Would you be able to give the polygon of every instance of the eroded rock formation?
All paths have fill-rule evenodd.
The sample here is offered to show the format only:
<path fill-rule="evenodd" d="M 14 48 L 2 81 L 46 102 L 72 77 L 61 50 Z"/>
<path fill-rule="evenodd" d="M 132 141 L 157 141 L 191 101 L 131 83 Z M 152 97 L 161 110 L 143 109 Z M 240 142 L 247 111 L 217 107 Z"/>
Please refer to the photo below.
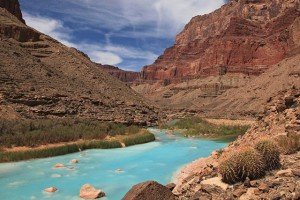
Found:
<path fill-rule="evenodd" d="M 25 21 L 22 16 L 22 14 L 18 0 L 0 0 L 0 8 L 4 8 L 5 9 L 18 18 L 21 22 L 25 23 Z"/>
<path fill-rule="evenodd" d="M 142 77 L 146 80 L 182 80 L 201 77 L 224 75 L 230 73 L 242 73 L 248 75 L 259 75 L 272 65 L 277 63 L 286 57 L 292 54 L 299 53 L 300 37 L 300 14 L 299 1 L 295 0 L 273 0 L 269 1 L 261 0 L 252 1 L 246 0 L 234 0 L 225 5 L 211 14 L 195 17 L 189 22 L 181 33 L 177 36 L 175 45 L 165 50 L 164 54 L 157 59 L 154 64 L 144 67 L 142 71 Z"/>
<path fill-rule="evenodd" d="M 117 67 L 109 65 L 104 65 L 98 64 L 98 66 L 105 70 L 107 72 L 111 75 L 117 78 L 123 82 L 129 83 L 138 82 L 140 78 L 140 74 L 139 72 L 127 71 L 121 69 Z"/>

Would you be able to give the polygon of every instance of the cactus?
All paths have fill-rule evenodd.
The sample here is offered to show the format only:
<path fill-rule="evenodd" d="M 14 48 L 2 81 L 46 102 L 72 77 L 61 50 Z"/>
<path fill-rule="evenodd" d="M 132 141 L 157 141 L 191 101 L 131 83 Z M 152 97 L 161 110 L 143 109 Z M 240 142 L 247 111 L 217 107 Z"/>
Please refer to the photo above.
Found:
<path fill-rule="evenodd" d="M 275 140 L 278 146 L 281 153 L 287 155 L 295 153 L 300 150 L 300 135 L 298 134 L 291 134 L 288 136 L 284 135 L 280 135 L 275 138 Z"/>
<path fill-rule="evenodd" d="M 263 158 L 263 160 L 265 164 L 265 170 L 272 170 L 280 168 L 281 164 L 280 163 L 280 153 L 278 148 L 276 144 L 275 143 L 269 140 L 261 140 L 255 145 L 255 149 L 260 153 Z"/>
<path fill-rule="evenodd" d="M 231 155 L 220 164 L 219 171 L 222 176 L 222 180 L 227 183 L 231 184 L 243 181 L 248 177 L 251 180 L 260 178 L 264 176 L 265 174 L 265 167 L 262 156 L 256 151 L 252 148 L 247 148 L 249 149 L 241 150 L 236 152 Z"/>

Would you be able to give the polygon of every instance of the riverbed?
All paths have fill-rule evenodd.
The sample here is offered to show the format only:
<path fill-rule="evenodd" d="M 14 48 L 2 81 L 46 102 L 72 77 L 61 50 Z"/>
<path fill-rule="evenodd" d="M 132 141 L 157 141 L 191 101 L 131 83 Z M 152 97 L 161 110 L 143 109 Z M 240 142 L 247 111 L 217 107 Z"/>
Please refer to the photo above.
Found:
<path fill-rule="evenodd" d="M 215 141 L 199 139 L 186 138 L 179 135 L 167 135 L 164 130 L 150 129 L 151 132 L 155 134 L 157 141 L 125 148 L 104 150 L 88 150 L 83 152 L 50 158 L 33 160 L 22 162 L 0 164 L 0 200 L 79 200 L 79 191 L 82 185 L 89 183 L 105 192 L 107 196 L 102 200 L 120 200 L 133 185 L 148 180 L 154 180 L 164 184 L 171 182 L 174 173 L 186 164 L 195 160 L 201 157 L 206 157 L 210 155 L 212 151 L 225 147 L 229 141 Z M 43 191 L 45 188 L 53 186 L 59 189 L 56 193 L 50 194 Z M 63 163 L 66 167 L 59 169 L 52 167 L 57 163 Z M 77 159 L 79 163 L 74 165 L 69 162 L 73 159 Z"/>

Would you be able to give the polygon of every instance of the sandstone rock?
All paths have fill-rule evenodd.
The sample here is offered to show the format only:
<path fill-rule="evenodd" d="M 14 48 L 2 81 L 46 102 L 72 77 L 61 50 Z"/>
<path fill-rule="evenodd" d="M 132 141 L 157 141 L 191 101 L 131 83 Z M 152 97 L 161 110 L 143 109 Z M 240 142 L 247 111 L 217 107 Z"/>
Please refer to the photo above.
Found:
<path fill-rule="evenodd" d="M 54 187 L 50 187 L 43 190 L 46 192 L 51 193 L 52 193 L 56 192 L 58 189 Z"/>
<path fill-rule="evenodd" d="M 293 174 L 292 169 L 288 169 L 284 170 L 281 170 L 276 173 L 276 176 L 278 177 L 282 177 L 289 176 L 287 177 L 292 176 L 293 176 Z"/>
<path fill-rule="evenodd" d="M 258 188 L 260 190 L 264 192 L 268 192 L 269 191 L 269 187 L 268 184 L 264 183 L 261 183 Z"/>
<path fill-rule="evenodd" d="M 170 200 L 175 200 L 176 198 L 168 188 L 154 181 L 149 181 L 147 182 L 141 183 L 134 186 L 131 189 L 122 199 L 123 200 Z"/>
<path fill-rule="evenodd" d="M 213 185 L 218 186 L 224 190 L 228 190 L 227 189 L 229 185 L 223 182 L 222 181 L 221 177 L 216 177 L 208 179 L 207 179 L 201 182 L 201 184 L 206 185 Z"/>
<path fill-rule="evenodd" d="M 245 189 L 237 189 L 233 191 L 233 193 L 234 197 L 238 198 L 239 197 L 243 195 L 243 194 L 247 192 L 247 190 Z"/>
<path fill-rule="evenodd" d="M 117 78 L 123 82 L 129 83 L 138 82 L 138 81 L 140 78 L 140 73 L 138 72 L 126 71 L 122 70 L 117 67 L 112 66 L 108 65 L 101 65 L 99 64 L 98 66 L 103 69 L 111 75 Z"/>
<path fill-rule="evenodd" d="M 95 189 L 92 185 L 88 184 L 86 184 L 82 186 L 80 190 L 80 197 L 84 199 L 95 199 L 100 198 L 105 196 L 105 193 L 102 191 L 98 189 Z"/>
<path fill-rule="evenodd" d="M 70 163 L 74 164 L 78 164 L 76 163 L 80 162 L 76 159 L 72 159 L 70 162 Z"/>
<path fill-rule="evenodd" d="M 170 183 L 165 186 L 172 191 L 176 186 L 176 184 L 174 183 Z"/>
<path fill-rule="evenodd" d="M 300 169 L 293 169 L 292 172 L 294 175 L 300 177 Z"/>
<path fill-rule="evenodd" d="M 24 19 L 23 19 L 20 7 L 19 1 L 17 0 L 0 0 L 0 8 L 4 8 L 8 10 L 9 12 L 15 16 L 23 23 L 25 23 Z"/>
<path fill-rule="evenodd" d="M 59 163 L 58 163 L 54 165 L 54 168 L 61 168 L 65 167 L 63 164 Z"/>
<path fill-rule="evenodd" d="M 284 59 L 286 53 L 294 50 L 294 45 L 286 46 L 286 40 L 299 47 L 298 41 L 291 32 L 285 32 L 286 29 L 293 29 L 293 24 L 299 17 L 298 3 L 293 0 L 281 0 L 279 1 L 268 1 L 260 2 L 256 5 L 242 1 L 234 1 L 207 15 L 199 16 L 194 17 L 185 27 L 183 31 L 177 36 L 175 45 L 165 50 L 164 54 L 157 59 L 154 64 L 144 67 L 141 73 L 143 78 L 147 80 L 172 80 L 170 81 L 182 80 L 199 76 L 211 76 L 224 75 L 230 73 L 243 73 L 247 75 L 256 75 L 261 73 L 271 65 L 275 64 Z M 289 21 L 283 19 L 288 17 Z M 276 12 L 273 11 L 276 7 Z"/>

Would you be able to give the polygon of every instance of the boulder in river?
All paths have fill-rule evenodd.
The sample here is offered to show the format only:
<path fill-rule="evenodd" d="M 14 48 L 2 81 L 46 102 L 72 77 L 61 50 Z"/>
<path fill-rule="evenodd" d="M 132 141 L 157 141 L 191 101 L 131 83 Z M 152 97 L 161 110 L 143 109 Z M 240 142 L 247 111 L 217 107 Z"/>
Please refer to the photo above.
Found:
<path fill-rule="evenodd" d="M 76 163 L 80 162 L 76 159 L 72 159 L 70 162 L 70 163 L 74 164 L 78 164 Z"/>
<path fill-rule="evenodd" d="M 86 184 L 82 186 L 80 190 L 80 197 L 84 199 L 95 199 L 100 198 L 105 196 L 105 194 L 102 190 L 94 188 L 93 186 L 89 184 Z"/>
<path fill-rule="evenodd" d="M 130 191 L 124 196 L 122 200 L 169 200 L 176 200 L 176 198 L 174 194 L 170 191 L 170 189 L 154 181 L 148 181 L 136 185 L 132 187 Z"/>
<path fill-rule="evenodd" d="M 43 190 L 46 192 L 51 193 L 52 193 L 56 192 L 58 189 L 54 187 L 50 187 Z"/>
<path fill-rule="evenodd" d="M 54 168 L 63 168 L 65 166 L 63 165 L 64 164 L 58 163 L 54 165 Z"/>

